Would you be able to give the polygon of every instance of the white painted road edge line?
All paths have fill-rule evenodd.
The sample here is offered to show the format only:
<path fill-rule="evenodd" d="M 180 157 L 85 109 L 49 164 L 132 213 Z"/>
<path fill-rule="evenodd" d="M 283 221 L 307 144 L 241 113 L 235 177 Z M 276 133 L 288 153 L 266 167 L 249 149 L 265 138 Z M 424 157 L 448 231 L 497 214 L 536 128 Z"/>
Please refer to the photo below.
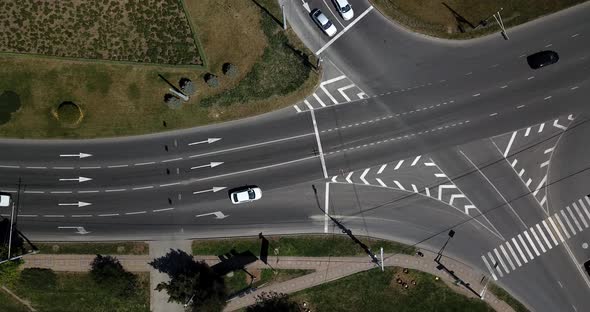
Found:
<path fill-rule="evenodd" d="M 516 136 L 517 132 L 518 131 L 514 131 L 505 150 L 503 154 L 504 157 L 507 157 L 508 154 Z"/>
<path fill-rule="evenodd" d="M 327 170 L 326 166 L 322 147 L 318 129 L 314 111 L 310 110 L 314 129 L 317 143 L 319 151 L 321 164 L 322 166 L 324 177 L 326 180 L 328 177 Z"/>
<path fill-rule="evenodd" d="M 347 31 L 359 21 L 374 8 L 371 6 L 365 10 L 361 15 L 347 26 L 339 33 L 315 53 L 318 56 L 334 42 Z"/>
<path fill-rule="evenodd" d="M 325 189 L 325 204 L 324 208 L 325 212 L 324 223 L 324 233 L 328 233 L 329 215 L 329 188 L 330 182 L 326 182 Z"/>

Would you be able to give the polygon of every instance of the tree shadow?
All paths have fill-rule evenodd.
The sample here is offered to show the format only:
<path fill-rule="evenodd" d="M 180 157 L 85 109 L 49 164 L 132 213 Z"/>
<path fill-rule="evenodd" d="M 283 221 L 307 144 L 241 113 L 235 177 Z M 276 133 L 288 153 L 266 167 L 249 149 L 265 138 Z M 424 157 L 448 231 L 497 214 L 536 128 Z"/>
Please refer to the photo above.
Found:
<path fill-rule="evenodd" d="M 279 25 L 282 27 L 283 27 L 283 21 L 280 20 L 271 13 L 268 9 L 261 5 L 258 1 L 254 0 L 251 1 L 256 5 L 270 17 Z"/>
<path fill-rule="evenodd" d="M 304 65 L 315 70 L 317 70 L 318 69 L 315 64 L 311 63 L 309 59 L 309 55 L 308 55 L 304 52 L 296 48 L 290 44 L 285 42 L 285 46 L 291 50 L 302 62 Z"/>
<path fill-rule="evenodd" d="M 453 15 L 457 23 L 457 26 L 460 32 L 462 33 L 466 32 L 464 25 L 468 25 L 471 29 L 475 29 L 475 26 L 465 18 L 453 9 L 447 4 L 443 1 L 442 3 Z"/>

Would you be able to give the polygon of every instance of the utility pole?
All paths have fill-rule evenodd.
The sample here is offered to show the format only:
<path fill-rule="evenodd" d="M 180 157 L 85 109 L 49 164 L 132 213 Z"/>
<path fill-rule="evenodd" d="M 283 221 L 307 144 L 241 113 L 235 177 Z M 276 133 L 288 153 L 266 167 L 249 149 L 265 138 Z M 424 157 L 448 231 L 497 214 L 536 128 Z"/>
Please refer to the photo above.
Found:
<path fill-rule="evenodd" d="M 476 27 L 476 28 L 480 26 L 485 26 L 488 24 L 488 20 L 492 18 L 492 17 L 495 19 L 499 26 L 501 30 L 501 34 L 506 41 L 510 38 L 508 36 L 500 13 L 503 9 L 504 8 L 500 8 L 499 10 L 487 18 L 481 21 L 480 22 Z"/>
<path fill-rule="evenodd" d="M 283 18 L 283 29 L 286 30 L 287 30 L 287 26 L 286 17 L 284 1 L 281 1 L 281 6 Z"/>
<path fill-rule="evenodd" d="M 439 251 L 437 255 L 434 260 L 435 263 L 437 263 L 437 267 L 435 267 L 439 270 L 442 270 L 449 274 L 455 281 L 455 283 L 459 284 L 465 287 L 479 298 L 481 299 L 483 297 L 472 288 L 471 287 L 469 283 L 465 283 L 462 279 L 457 276 L 453 270 L 449 270 L 445 265 L 440 262 L 444 250 L 450 240 L 454 235 L 456 231 L 450 230 L 448 234 L 448 239 Z"/>
<path fill-rule="evenodd" d="M 7 259 L 10 259 L 11 257 L 12 238 L 13 232 L 13 226 L 15 223 L 15 217 L 16 219 L 15 212 L 15 202 L 18 203 L 20 198 L 20 196 L 21 178 L 19 178 L 19 180 L 17 192 L 17 199 L 16 201 L 12 200 L 11 211 L 10 223 L 9 232 L 8 255 Z M 18 212 L 18 205 L 17 207 L 17 214 Z"/>

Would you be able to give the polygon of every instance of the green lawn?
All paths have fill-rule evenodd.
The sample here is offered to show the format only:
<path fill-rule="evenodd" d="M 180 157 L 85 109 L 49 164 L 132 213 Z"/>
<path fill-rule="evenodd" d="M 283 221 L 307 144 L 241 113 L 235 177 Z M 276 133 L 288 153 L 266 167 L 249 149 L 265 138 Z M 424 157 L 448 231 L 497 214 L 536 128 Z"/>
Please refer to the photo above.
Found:
<path fill-rule="evenodd" d="M 314 272 L 313 270 L 295 269 L 278 269 L 274 271 L 271 269 L 260 269 L 260 278 L 252 283 L 252 287 L 259 287 L 266 284 L 282 282 Z M 241 270 L 234 271 L 233 276 L 226 276 L 224 277 L 227 289 L 230 295 L 245 289 L 245 288 L 249 286 L 249 277 L 245 272 Z M 255 274 L 254 270 L 250 269 L 250 274 Z"/>
<path fill-rule="evenodd" d="M 489 286 L 489 291 L 491 291 L 498 299 L 502 300 L 512 307 L 516 312 L 529 312 L 529 310 L 521 303 L 513 297 L 506 291 L 502 288 L 492 283 Z"/>
<path fill-rule="evenodd" d="M 360 311 L 383 312 L 421 312 L 426 311 L 447 312 L 477 312 L 481 311 L 492 312 L 492 308 L 479 299 L 470 299 L 453 291 L 440 280 L 436 281 L 433 275 L 411 270 L 408 274 L 402 273 L 400 268 L 386 268 L 385 272 L 376 269 L 352 275 L 339 280 L 328 283 L 298 292 L 292 295 L 292 298 L 300 302 L 307 302 L 311 310 L 318 312 L 346 311 L 355 312 Z M 397 275 L 405 282 L 410 286 L 407 290 L 395 282 Z M 416 286 L 410 284 L 411 280 L 416 280 Z"/>
<path fill-rule="evenodd" d="M 1 311 L 4 312 L 28 312 L 29 310 L 23 305 L 9 294 L 0 289 L 0 303 Z"/>
<path fill-rule="evenodd" d="M 138 311 L 149 312 L 149 276 L 147 273 L 139 275 L 140 286 L 137 290 L 135 296 L 129 297 L 120 297 L 116 295 L 107 287 L 98 286 L 88 274 L 72 273 L 56 273 L 56 278 L 49 280 L 45 278 L 36 281 L 33 277 L 26 280 L 19 280 L 12 290 L 21 297 L 30 301 L 33 306 L 37 311 L 48 312 L 76 312 L 80 311 L 89 312 L 117 311 L 132 312 Z"/>
<path fill-rule="evenodd" d="M 508 28 L 563 9 L 579 3 L 585 2 L 585 0 L 493 0 L 489 1 L 455 0 L 442 1 L 438 0 L 370 0 L 380 12 L 406 27 L 418 32 L 438 37 L 454 39 L 464 39 L 482 36 L 494 32 L 499 32 L 499 27 L 492 17 L 486 27 L 476 27 L 481 22 L 503 7 L 501 14 L 505 27 Z"/>
<path fill-rule="evenodd" d="M 346 236 L 338 235 L 329 235 L 313 236 L 292 236 L 266 237 L 270 240 L 269 253 L 269 259 L 275 255 L 274 249 L 278 249 L 278 256 L 307 256 L 311 257 L 332 256 L 354 256 L 365 255 L 363 249 Z M 240 252 L 248 250 L 258 256 L 260 253 L 261 240 L 257 238 L 240 238 L 236 239 L 199 240 L 193 241 L 192 250 L 194 255 L 219 255 L 227 253 L 233 248 Z M 415 248 L 391 241 L 380 240 L 360 237 L 359 239 L 367 245 L 375 253 L 379 252 L 379 248 L 383 247 L 385 253 L 396 253 L 415 254 Z"/>
<path fill-rule="evenodd" d="M 84 254 L 129 255 L 127 254 L 136 255 L 145 255 L 149 254 L 149 248 L 148 244 L 141 242 L 128 242 L 106 243 L 93 243 L 95 242 L 81 243 L 57 242 L 55 243 L 35 243 L 35 244 L 41 253 L 50 254 Z"/>

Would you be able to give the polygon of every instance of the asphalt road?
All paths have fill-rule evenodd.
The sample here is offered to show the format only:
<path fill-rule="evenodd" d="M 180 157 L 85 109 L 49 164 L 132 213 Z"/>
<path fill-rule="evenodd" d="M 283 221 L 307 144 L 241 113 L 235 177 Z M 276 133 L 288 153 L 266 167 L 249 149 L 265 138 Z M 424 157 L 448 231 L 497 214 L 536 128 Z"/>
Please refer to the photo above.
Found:
<path fill-rule="evenodd" d="M 465 153 L 480 166 L 494 150 L 485 139 L 564 115 L 585 113 L 590 85 L 589 5 L 582 5 L 509 30 L 509 42 L 496 35 L 465 42 L 437 40 L 410 33 L 387 20 L 363 1 L 352 1 L 359 20 L 350 23 L 338 22 L 339 31 L 354 23 L 329 46 L 298 1 L 287 4 L 288 21 L 309 48 L 331 63 L 366 92 L 367 98 L 299 113 L 290 108 L 230 123 L 137 137 L 75 141 L 2 140 L 0 158 L 0 190 L 15 192 L 21 183 L 20 226 L 34 240 L 59 240 L 158 239 L 172 236 L 193 237 L 213 237 L 256 234 L 261 231 L 273 233 L 333 232 L 324 215 L 326 182 L 330 177 L 428 153 L 454 179 L 471 170 L 466 180 L 454 181 L 498 230 L 490 231 L 469 216 L 430 201 L 389 190 L 331 184 L 329 200 L 332 211 L 356 232 L 397 240 L 435 250 L 444 242 L 447 229 L 454 228 L 459 232 L 447 252 L 488 274 L 480 256 L 546 217 L 531 197 L 511 203 L 515 208 L 492 209 L 508 199 L 509 203 L 527 191 L 507 163 L 477 173 L 455 147 L 475 142 L 475 147 L 467 145 Z M 536 311 L 589 311 L 588 286 L 561 245 L 531 264 L 499 280 Z M 264 189 L 261 201 L 233 207 L 227 196 L 228 189 L 252 183 Z M 525 55 L 548 48 L 560 52 L 560 62 L 536 72 L 526 65 Z M 585 166 L 584 152 L 564 152 L 551 174 L 561 176 Z M 549 202 L 557 210 L 580 197 L 583 191 L 560 182 Z M 581 146 L 583 133 L 565 141 L 564 146 Z M 588 257 L 586 249 L 574 248 L 579 262 Z M 323 1 L 309 1 L 310 5 L 330 12 Z M 582 231 L 573 244 L 580 246 L 589 237 Z M 80 235 L 71 227 L 82 227 L 91 233 Z M 93 154 L 85 158 L 66 156 L 80 153 Z M 578 174 L 577 187 L 587 181 Z M 570 155 L 578 155 L 570 168 Z M 80 177 L 92 179 L 78 183 Z M 494 187 L 486 180 L 490 175 Z"/>

